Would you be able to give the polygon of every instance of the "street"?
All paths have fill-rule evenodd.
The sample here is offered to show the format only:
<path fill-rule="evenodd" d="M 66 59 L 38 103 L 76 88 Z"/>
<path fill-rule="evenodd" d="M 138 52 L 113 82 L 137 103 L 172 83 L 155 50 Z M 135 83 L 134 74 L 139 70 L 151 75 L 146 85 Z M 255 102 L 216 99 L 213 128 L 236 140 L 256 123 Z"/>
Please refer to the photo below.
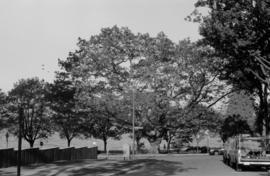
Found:
<path fill-rule="evenodd" d="M 241 172 L 237 172 L 223 163 L 222 160 L 222 156 L 194 155 L 184 155 L 170 154 L 168 155 L 151 155 L 137 156 L 137 159 L 133 161 L 125 161 L 120 157 L 115 157 L 108 160 L 103 159 L 95 160 L 84 160 L 72 162 L 59 162 L 52 164 L 47 164 L 35 166 L 23 167 L 22 170 L 22 176 L 86 176 L 131 176 L 205 176 L 267 176 L 266 171 L 250 169 Z M 0 176 L 16 176 L 16 167 L 11 167 L 9 168 L 4 168 L 0 169 Z"/>

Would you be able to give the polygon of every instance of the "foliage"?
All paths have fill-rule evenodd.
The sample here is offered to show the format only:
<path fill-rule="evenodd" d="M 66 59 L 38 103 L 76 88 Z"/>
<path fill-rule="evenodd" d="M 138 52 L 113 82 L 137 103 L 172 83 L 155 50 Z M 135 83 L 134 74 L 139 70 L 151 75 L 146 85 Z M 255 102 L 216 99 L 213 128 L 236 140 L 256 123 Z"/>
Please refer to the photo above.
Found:
<path fill-rule="evenodd" d="M 87 137 L 95 137 L 95 138 L 103 140 L 104 144 L 104 151 L 107 151 L 107 141 L 109 138 L 120 139 L 121 135 L 125 132 L 125 128 L 123 127 L 123 123 L 119 123 L 118 120 L 121 115 L 122 111 L 121 101 L 111 94 L 102 94 L 102 96 L 100 97 L 93 97 L 90 102 L 88 102 L 89 115 L 84 118 L 83 123 L 81 130 L 81 133 L 85 135 Z"/>
<path fill-rule="evenodd" d="M 269 74 L 270 63 L 269 58 L 270 51 L 269 50 L 269 24 L 270 13 L 269 10 L 269 4 L 267 0 L 257 1 L 253 0 L 247 1 L 199 0 L 196 6 L 207 6 L 210 10 L 209 15 L 202 18 L 200 30 L 201 35 L 204 37 L 201 42 L 205 45 L 210 46 L 216 50 L 213 59 L 214 67 L 219 73 L 221 79 L 229 80 L 233 86 L 250 92 L 257 96 L 259 100 L 259 113 L 258 118 L 263 119 L 263 122 L 259 124 L 261 125 L 265 122 L 265 134 L 269 134 L 269 118 L 267 106 L 268 102 Z M 197 13 L 194 17 L 198 19 Z"/>
<path fill-rule="evenodd" d="M 231 137 L 235 136 L 239 134 L 252 134 L 252 131 L 249 126 L 246 120 L 242 117 L 239 115 L 235 115 L 235 114 L 231 116 L 228 116 L 224 121 L 221 128 L 220 133 L 221 137 L 224 143 L 229 137 Z"/>
<path fill-rule="evenodd" d="M 147 115 L 143 115 L 148 119 L 147 127 L 151 135 L 148 135 L 149 140 L 155 140 L 155 138 L 163 138 L 169 142 L 171 139 L 180 128 L 200 128 L 200 124 L 193 123 L 193 126 L 185 126 L 187 120 L 186 116 L 190 116 L 190 112 L 200 112 L 200 107 L 205 103 L 208 109 L 218 101 L 214 97 L 222 93 L 225 85 L 217 82 L 216 75 L 213 75 L 209 66 L 208 55 L 209 49 L 207 48 L 201 47 L 187 40 L 180 41 L 178 45 L 173 44 L 162 32 L 157 37 L 149 40 L 152 41 L 150 46 L 144 46 L 145 49 L 144 54 L 146 59 L 139 62 L 136 66 L 138 75 L 136 75 L 140 81 L 138 90 L 140 90 L 142 86 L 145 92 L 146 91 L 148 95 L 148 103 Z M 209 123 L 208 127 L 210 127 L 211 122 L 215 123 L 217 120 L 208 121 L 208 119 L 204 122 Z M 193 115 L 194 121 L 201 116 L 198 115 Z"/>
<path fill-rule="evenodd" d="M 91 37 L 89 40 L 79 39 L 78 46 L 78 50 L 70 54 L 66 61 L 61 61 L 68 70 L 71 75 L 73 83 L 76 84 L 78 101 L 91 113 L 87 122 L 91 123 L 90 127 L 97 126 L 101 120 L 107 119 L 108 109 L 105 108 L 113 105 L 117 112 L 110 110 L 110 119 L 119 126 L 123 126 L 123 130 L 131 132 L 131 118 L 133 103 L 134 99 L 135 126 L 139 126 L 143 128 L 140 132 L 136 132 L 138 135 L 136 139 L 138 142 L 140 137 L 146 137 L 151 143 L 155 143 L 163 138 L 169 141 L 179 129 L 179 125 L 175 125 L 185 120 L 184 116 L 196 109 L 197 105 L 208 104 L 208 108 L 214 105 L 219 99 L 214 98 L 225 85 L 217 84 L 217 77 L 211 73 L 207 59 L 208 53 L 212 51 L 206 47 L 202 47 L 188 40 L 184 40 L 176 44 L 169 39 L 165 34 L 161 32 L 155 37 L 150 37 L 149 34 L 134 34 L 127 28 L 120 28 L 114 26 L 111 28 L 103 28 L 100 34 Z M 123 102 L 122 104 L 114 104 L 115 100 Z M 180 114 L 171 116 L 174 111 Z M 93 131 L 88 128 L 88 132 Z"/>
<path fill-rule="evenodd" d="M 79 38 L 78 46 L 79 50 L 71 54 L 73 58 L 78 58 L 78 64 L 71 63 L 73 76 L 80 79 L 81 83 L 84 87 L 91 88 L 97 87 L 100 89 L 104 88 L 113 90 L 115 92 L 122 91 L 129 79 L 131 73 L 128 66 L 129 66 L 130 62 L 138 57 L 140 53 L 137 47 L 139 42 L 136 36 L 127 28 L 119 28 L 115 26 L 111 28 L 103 28 L 100 34 L 91 37 L 89 41 Z"/>
<path fill-rule="evenodd" d="M 109 137 L 118 137 L 131 126 L 129 119 L 126 119 L 128 112 L 127 110 L 124 111 L 122 107 L 127 107 L 119 102 L 122 97 L 121 92 L 125 91 L 130 84 L 129 78 L 131 77 L 131 74 L 129 66 L 130 62 L 137 57 L 139 53 L 136 47 L 138 42 L 136 37 L 128 28 L 119 28 L 115 25 L 114 27 L 102 29 L 100 34 L 91 37 L 89 41 L 79 38 L 78 44 L 79 50 L 69 54 L 71 55 L 64 61 L 60 61 L 61 65 L 65 67 L 67 72 L 71 73 L 71 77 L 77 89 L 77 98 L 81 108 L 88 112 L 90 116 L 85 116 L 84 121 L 84 128 L 82 128 L 82 133 L 87 137 L 93 136 L 101 139 L 104 141 L 105 149 L 106 151 L 106 142 Z"/>
<path fill-rule="evenodd" d="M 208 130 L 212 132 L 218 132 L 218 131 L 220 128 L 220 124 L 222 119 L 221 115 L 212 110 L 200 105 L 198 105 L 195 110 L 197 110 L 189 113 L 186 118 L 186 124 L 190 130 L 191 128 L 192 130 L 194 135 L 196 136 L 196 134 L 200 132 L 202 130 Z"/>
<path fill-rule="evenodd" d="M 182 138 L 183 142 L 189 142 L 192 137 L 194 138 L 197 143 L 197 150 L 199 141 L 204 138 L 206 134 L 205 132 L 208 131 L 215 133 L 217 133 L 221 127 L 222 118 L 221 114 L 218 113 L 210 109 L 209 109 L 205 106 L 200 105 L 196 105 L 193 110 L 186 113 L 188 111 L 182 110 L 185 112 L 182 117 L 181 122 L 179 119 L 178 121 L 179 129 L 176 134 L 180 135 L 179 136 L 178 138 Z"/>
<path fill-rule="evenodd" d="M 8 126 L 8 120 L 6 118 L 6 114 L 7 110 L 6 112 L 7 104 L 7 95 L 3 92 L 2 92 L 0 88 L 0 132 L 3 128 L 7 128 Z"/>
<path fill-rule="evenodd" d="M 22 135 L 25 140 L 30 144 L 30 147 L 33 147 L 35 140 L 48 137 L 50 135 L 52 128 L 50 120 L 50 112 L 48 104 L 48 101 L 46 101 L 47 88 L 47 84 L 42 80 L 37 79 L 39 78 L 31 78 L 27 79 L 23 79 L 15 84 L 13 89 L 9 92 L 8 96 L 9 100 L 8 109 L 8 115 L 13 125 L 11 131 L 16 135 L 18 134 L 18 130 L 17 126 L 18 122 L 19 109 L 23 109 L 22 130 Z"/>
<path fill-rule="evenodd" d="M 50 93 L 47 98 L 48 98 L 51 104 L 50 105 L 51 110 L 52 108 L 53 113 L 52 118 L 53 122 L 56 126 L 55 130 L 59 132 L 60 136 L 60 137 L 68 139 L 67 140 L 67 144 L 69 148 L 71 141 L 74 137 L 75 137 L 79 136 L 82 120 L 83 117 L 86 116 L 85 112 L 80 109 L 77 102 L 76 97 L 76 88 L 72 81 L 69 78 L 69 77 L 68 73 L 62 72 L 58 72 L 57 75 L 56 79 L 53 84 L 50 85 Z"/>

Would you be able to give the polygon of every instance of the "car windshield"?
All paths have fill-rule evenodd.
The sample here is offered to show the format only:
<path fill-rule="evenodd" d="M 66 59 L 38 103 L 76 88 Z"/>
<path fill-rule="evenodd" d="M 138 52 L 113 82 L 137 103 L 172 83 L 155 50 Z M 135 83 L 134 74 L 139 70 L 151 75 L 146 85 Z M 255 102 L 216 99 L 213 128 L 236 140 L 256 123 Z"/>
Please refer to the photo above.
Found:
<path fill-rule="evenodd" d="M 262 150 L 263 145 L 264 141 L 260 139 L 242 139 L 240 144 L 241 148 L 241 149 L 250 150 Z"/>
<path fill-rule="evenodd" d="M 240 140 L 240 147 L 242 155 L 259 155 L 268 154 L 270 150 L 269 145 L 269 140 L 266 140 L 262 138 L 244 138 Z"/>

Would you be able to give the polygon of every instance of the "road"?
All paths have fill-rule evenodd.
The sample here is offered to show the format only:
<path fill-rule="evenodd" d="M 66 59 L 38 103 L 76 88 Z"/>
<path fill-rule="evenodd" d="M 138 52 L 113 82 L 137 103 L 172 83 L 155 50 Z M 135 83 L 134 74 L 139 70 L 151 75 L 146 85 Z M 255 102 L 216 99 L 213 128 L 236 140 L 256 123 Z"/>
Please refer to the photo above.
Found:
<path fill-rule="evenodd" d="M 102 159 L 96 160 L 84 160 L 72 162 L 59 162 L 52 164 L 46 164 L 37 166 L 25 167 L 22 168 L 22 176 L 93 176 L 267 176 L 266 171 L 262 171 L 250 170 L 241 172 L 237 172 L 221 162 L 222 156 L 194 155 L 182 155 L 170 154 L 168 155 L 154 155 L 138 156 L 136 160 L 130 161 L 125 161 L 121 158 L 118 157 L 107 160 Z M 16 176 L 16 167 L 11 167 L 9 168 L 0 169 L 0 176 Z"/>

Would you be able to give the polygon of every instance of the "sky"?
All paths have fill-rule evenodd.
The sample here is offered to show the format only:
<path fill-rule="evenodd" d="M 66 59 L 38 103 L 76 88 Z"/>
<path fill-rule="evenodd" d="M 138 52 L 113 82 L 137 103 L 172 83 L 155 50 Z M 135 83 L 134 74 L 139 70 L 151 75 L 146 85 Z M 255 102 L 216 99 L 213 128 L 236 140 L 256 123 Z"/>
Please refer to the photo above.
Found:
<path fill-rule="evenodd" d="M 119 27 L 128 27 L 133 33 L 148 33 L 153 36 L 162 31 L 173 41 L 177 42 L 188 37 L 194 41 L 200 38 L 198 31 L 198 24 L 186 21 L 183 19 L 194 10 L 194 4 L 196 0 L 0 0 L 0 89 L 7 93 L 19 79 L 25 78 L 38 77 L 47 81 L 51 82 L 55 76 L 54 71 L 59 70 L 58 63 L 58 59 L 65 59 L 69 53 L 75 50 L 78 37 L 85 39 L 89 39 L 91 35 L 96 35 L 100 33 L 101 28 L 117 25 Z"/>

